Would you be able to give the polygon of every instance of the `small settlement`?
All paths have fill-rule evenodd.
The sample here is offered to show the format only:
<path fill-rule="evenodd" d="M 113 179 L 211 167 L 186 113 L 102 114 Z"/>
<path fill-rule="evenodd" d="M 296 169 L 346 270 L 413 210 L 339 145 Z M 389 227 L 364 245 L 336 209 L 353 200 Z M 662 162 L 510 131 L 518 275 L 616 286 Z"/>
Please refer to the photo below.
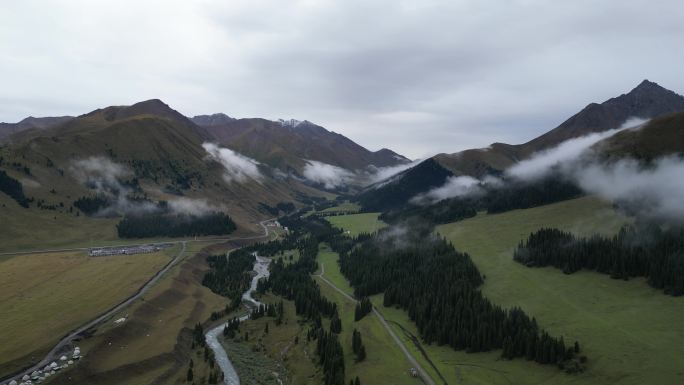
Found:
<path fill-rule="evenodd" d="M 96 257 L 118 255 L 128 255 L 149 253 L 153 253 L 173 246 L 171 243 L 162 243 L 158 244 L 139 245 L 131 246 L 119 246 L 105 247 L 89 248 L 89 256 Z"/>
<path fill-rule="evenodd" d="M 54 361 L 43 368 L 33 371 L 30 375 L 26 374 L 19 379 L 12 380 L 6 384 L 8 385 L 29 385 L 41 383 L 61 370 L 65 369 L 74 364 L 75 361 L 81 358 L 80 347 L 75 347 L 70 358 L 65 355 L 61 356 L 58 361 Z"/>

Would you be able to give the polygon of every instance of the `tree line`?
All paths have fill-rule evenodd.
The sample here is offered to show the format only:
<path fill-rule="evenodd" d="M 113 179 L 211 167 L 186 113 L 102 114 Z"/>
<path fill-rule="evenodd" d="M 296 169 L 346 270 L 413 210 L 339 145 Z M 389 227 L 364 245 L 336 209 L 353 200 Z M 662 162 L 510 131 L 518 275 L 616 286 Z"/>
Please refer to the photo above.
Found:
<path fill-rule="evenodd" d="M 320 292 L 320 288 L 310 276 L 318 267 L 316 260 L 318 249 L 318 241 L 312 237 L 308 237 L 301 244 L 299 249 L 300 257 L 296 262 L 286 265 L 281 258 L 271 263 L 270 270 L 270 276 L 265 280 L 260 281 L 257 288 L 259 292 L 271 291 L 275 294 L 294 301 L 296 313 L 308 319 L 314 319 L 322 316 L 331 317 L 337 312 L 336 304 L 326 299 Z"/>
<path fill-rule="evenodd" d="M 31 200 L 24 195 L 23 187 L 21 183 L 17 180 L 8 175 L 4 170 L 0 170 L 0 190 L 18 203 L 21 207 L 28 208 Z"/>
<path fill-rule="evenodd" d="M 206 257 L 210 269 L 203 278 L 202 284 L 207 287 L 215 293 L 229 298 L 233 301 L 232 308 L 237 308 L 240 302 L 242 293 L 248 289 L 252 279 L 250 273 L 255 262 L 255 258 L 249 250 L 243 249 L 238 249 L 230 253 L 228 258 L 226 255 L 215 255 Z"/>
<path fill-rule="evenodd" d="M 371 302 L 368 298 L 369 297 L 364 297 L 359 301 L 358 301 L 355 307 L 355 321 L 359 321 L 360 320 L 372 311 L 373 306 Z"/>
<path fill-rule="evenodd" d="M 330 301 L 321 294 L 320 288 L 311 276 L 318 268 L 316 260 L 318 254 L 320 241 L 326 239 L 333 234 L 340 234 L 340 230 L 334 229 L 326 222 L 319 219 L 301 219 L 297 214 L 281 219 L 281 223 L 290 228 L 291 234 L 286 239 L 254 245 L 253 249 L 261 255 L 274 255 L 283 250 L 298 249 L 300 257 L 296 262 L 286 265 L 280 257 L 270 264 L 270 277 L 258 283 L 258 291 L 263 292 L 269 290 L 275 294 L 294 301 L 296 314 L 312 322 L 313 326 L 306 335 L 309 340 L 316 339 L 317 343 L 316 353 L 319 359 L 318 363 L 323 369 L 324 381 L 326 385 L 344 385 L 345 373 L 344 353 L 338 338 L 342 325 L 336 303 Z M 325 331 L 322 325 L 322 316 L 330 319 L 329 330 Z"/>
<path fill-rule="evenodd" d="M 662 229 L 658 226 L 645 224 L 623 227 L 615 236 L 603 236 L 597 234 L 587 238 L 579 238 L 570 233 L 555 229 L 545 228 L 532 233 L 525 241 L 521 241 L 514 253 L 513 260 L 530 267 L 554 266 L 569 275 L 584 268 L 606 274 L 615 279 L 627 279 L 635 277 L 646 277 L 649 285 L 675 296 L 684 295 L 684 229 L 677 227 Z"/>
<path fill-rule="evenodd" d="M 142 238 L 163 236 L 170 237 L 220 235 L 228 234 L 236 229 L 236 225 L 227 214 L 220 212 L 214 212 L 203 215 L 175 214 L 164 212 L 154 212 L 143 214 L 129 214 L 123 217 L 117 225 L 117 230 L 119 238 Z"/>
<path fill-rule="evenodd" d="M 91 196 L 84 196 L 80 197 L 73 202 L 73 206 L 75 207 L 85 214 L 91 216 L 108 207 L 111 205 L 111 201 L 103 194 L 98 194 Z"/>
<path fill-rule="evenodd" d="M 480 352 L 506 348 L 502 354 L 503 358 L 525 357 L 541 364 L 552 364 L 567 365 L 575 353 L 565 347 L 563 339 L 551 336 L 538 326 L 535 319 L 530 317 L 519 308 L 505 309 L 493 304 L 483 296 L 479 288 L 484 280 L 468 255 L 457 251 L 445 240 L 433 235 L 428 228 L 419 229 L 386 228 L 351 249 L 347 247 L 338 248 L 341 270 L 354 288 L 357 298 L 384 292 L 384 306 L 395 306 L 406 310 L 426 343 L 435 343 L 470 352 Z"/>
<path fill-rule="evenodd" d="M 326 332 L 322 327 L 319 327 L 315 336 L 317 343 L 316 348 L 316 352 L 319 358 L 319 364 L 323 369 L 325 385 L 344 385 L 345 373 L 345 366 L 343 349 L 336 334 L 331 331 Z"/>
<path fill-rule="evenodd" d="M 352 350 L 356 357 L 356 362 L 360 362 L 366 359 L 366 352 L 365 347 L 362 340 L 361 333 L 354 328 L 352 336 Z"/>

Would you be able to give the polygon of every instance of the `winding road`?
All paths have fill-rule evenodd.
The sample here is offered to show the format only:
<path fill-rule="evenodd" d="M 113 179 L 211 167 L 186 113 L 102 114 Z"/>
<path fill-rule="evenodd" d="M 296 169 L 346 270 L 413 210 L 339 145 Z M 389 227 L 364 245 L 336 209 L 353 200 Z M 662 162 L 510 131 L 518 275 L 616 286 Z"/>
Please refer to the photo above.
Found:
<path fill-rule="evenodd" d="M 54 361 L 58 361 L 60 355 L 64 353 L 65 348 L 80 334 L 89 329 L 101 323 L 131 304 L 158 282 L 161 277 L 165 274 L 181 260 L 186 250 L 186 244 L 189 242 L 217 242 L 243 240 L 249 240 L 266 238 L 270 235 L 267 223 L 276 220 L 272 218 L 259 223 L 265 234 L 248 237 L 218 238 L 195 240 L 188 240 L 169 242 L 164 243 L 181 244 L 182 248 L 176 256 L 153 276 L 131 296 L 103 313 L 94 319 L 74 330 L 60 340 L 47 354 L 41 361 L 29 368 L 1 379 L 0 382 L 8 381 L 15 379 L 18 381 L 26 374 L 30 375 L 33 371 L 39 370 Z M 87 250 L 91 248 L 74 248 L 70 249 L 48 250 L 38 250 L 26 252 L 1 253 L 0 255 L 26 254 L 61 251 L 70 251 Z"/>
<path fill-rule="evenodd" d="M 393 330 L 379 311 L 373 306 L 373 311 L 384 327 L 388 332 L 394 341 L 400 348 L 406 357 L 407 359 L 416 370 L 418 375 L 425 384 L 432 385 L 436 385 L 435 381 L 431 378 L 418 362 L 411 354 L 406 347 Z M 324 276 L 325 270 L 325 265 L 321 264 L 321 273 L 315 275 L 335 290 L 349 300 L 355 303 L 358 301 L 353 297 L 339 288 Z"/>

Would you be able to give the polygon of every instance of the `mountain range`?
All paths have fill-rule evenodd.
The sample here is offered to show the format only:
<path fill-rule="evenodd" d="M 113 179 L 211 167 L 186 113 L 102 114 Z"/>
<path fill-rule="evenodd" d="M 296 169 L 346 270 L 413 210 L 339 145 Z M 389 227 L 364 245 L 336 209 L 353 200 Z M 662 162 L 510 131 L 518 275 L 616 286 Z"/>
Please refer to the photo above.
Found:
<path fill-rule="evenodd" d="M 268 208 L 283 202 L 307 202 L 311 199 L 330 196 L 318 180 L 312 179 L 304 170 L 314 161 L 334 171 L 342 170 L 352 176 L 354 172 L 404 164 L 410 160 L 389 150 L 370 151 L 343 136 L 306 121 L 294 125 L 260 119 L 233 119 L 224 114 L 187 118 L 161 101 L 154 99 L 127 106 L 109 106 L 76 117 L 28 118 L 17 124 L 3 124 L 4 137 L 0 141 L 0 168 L 23 185 L 26 196 L 35 202 L 29 208 L 47 221 L 73 215 L 72 203 L 78 198 L 102 194 L 103 184 L 120 210 L 132 197 L 122 195 L 120 185 L 134 184 L 126 193 L 134 198 L 155 201 L 183 202 L 186 207 L 210 208 L 229 212 L 238 224 L 251 229 L 256 219 L 271 215 Z M 6 195 L 0 194 L 1 203 L 8 207 L 16 205 Z M 217 147 L 214 152 L 209 152 L 208 142 Z M 6 215 L 18 220 L 16 215 Z"/>
<path fill-rule="evenodd" d="M 187 117 L 155 98 L 128 106 L 109 106 L 75 117 L 27 118 L 16 124 L 0 123 L 0 168 L 23 185 L 26 195 L 34 200 L 29 210 L 39 210 L 37 217 L 52 219 L 62 215 L 73 215 L 72 202 L 78 198 L 99 193 L 97 183 L 115 178 L 118 183 L 134 183 L 133 195 L 152 201 L 184 201 L 229 212 L 240 226 L 249 227 L 258 219 L 272 215 L 267 208 L 286 202 L 301 204 L 342 191 L 350 195 L 362 189 L 358 197 L 367 208 L 381 209 L 389 205 L 401 205 L 416 195 L 444 184 L 449 177 L 464 175 L 481 178 L 487 175 L 499 175 L 511 166 L 573 138 L 618 128 L 631 118 L 653 119 L 642 130 L 624 131 L 595 146 L 605 158 L 629 156 L 643 158 L 653 158 L 666 153 L 682 153 L 684 97 L 646 80 L 629 92 L 601 103 L 590 104 L 555 128 L 523 144 L 494 143 L 487 148 L 435 155 L 412 167 L 409 159 L 389 149 L 371 151 L 345 137 L 306 120 L 270 120 L 258 118 L 237 119 L 222 113 Z M 364 188 L 370 174 L 386 168 L 404 171 Z M 340 183 L 329 184 L 314 173 L 339 179 Z M 16 204 L 0 193 L 1 202 L 6 208 Z M 93 181 L 93 173 L 100 175 Z"/>
<path fill-rule="evenodd" d="M 684 110 L 684 97 L 653 82 L 645 80 L 629 92 L 601 103 L 592 103 L 553 129 L 525 143 L 516 145 L 495 142 L 487 148 L 467 150 L 451 154 L 439 154 L 427 159 L 422 163 L 395 176 L 392 180 L 381 182 L 362 191 L 359 197 L 367 209 L 384 209 L 393 204 L 402 204 L 412 197 L 444 184 L 450 176 L 470 176 L 476 178 L 501 175 L 508 168 L 539 153 L 553 148 L 568 140 L 619 128 L 633 118 L 645 120 L 652 119 L 642 130 L 628 130 L 620 132 L 598 145 L 604 158 L 625 156 L 652 157 L 682 152 L 684 130 L 681 114 Z M 399 199 L 398 194 L 404 198 Z"/>

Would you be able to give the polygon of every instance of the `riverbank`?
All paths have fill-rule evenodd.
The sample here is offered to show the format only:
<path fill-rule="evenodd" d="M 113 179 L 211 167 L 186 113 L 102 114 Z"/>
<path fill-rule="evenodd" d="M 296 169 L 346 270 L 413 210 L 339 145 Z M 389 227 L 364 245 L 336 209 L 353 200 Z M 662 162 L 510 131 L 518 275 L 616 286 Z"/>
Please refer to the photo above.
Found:
<path fill-rule="evenodd" d="M 205 336 L 208 347 L 213 351 L 216 362 L 223 373 L 224 380 L 224 384 L 229 385 L 240 385 L 240 378 L 226 351 L 219 340 L 223 338 L 223 329 L 227 324 L 224 322 L 208 331 Z M 245 304 L 250 311 L 254 308 L 258 307 L 263 304 L 254 298 L 253 294 L 257 287 L 258 281 L 269 276 L 269 271 L 268 267 L 271 261 L 269 258 L 260 257 L 254 253 L 256 259 L 253 270 L 256 274 L 252 279 L 250 287 L 242 296 L 243 304 Z M 246 321 L 249 317 L 249 312 L 239 317 L 240 322 Z"/>

